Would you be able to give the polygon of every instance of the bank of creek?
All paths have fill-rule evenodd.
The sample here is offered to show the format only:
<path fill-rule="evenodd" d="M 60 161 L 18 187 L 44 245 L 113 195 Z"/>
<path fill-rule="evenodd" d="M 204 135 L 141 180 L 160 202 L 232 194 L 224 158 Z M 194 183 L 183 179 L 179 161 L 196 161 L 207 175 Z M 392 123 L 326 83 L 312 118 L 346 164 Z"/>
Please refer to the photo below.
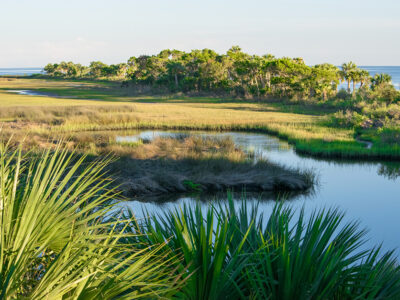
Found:
<path fill-rule="evenodd" d="M 295 193 L 283 195 L 273 194 L 267 192 L 255 194 L 249 193 L 247 197 L 249 205 L 259 201 L 259 210 L 268 214 L 273 206 L 273 198 L 287 198 L 291 205 L 299 209 L 304 206 L 307 214 L 315 209 L 336 208 L 346 213 L 346 220 L 358 220 L 362 228 L 368 228 L 370 240 L 366 242 L 366 246 L 372 246 L 382 243 L 385 250 L 397 249 L 395 254 L 399 254 L 400 238 L 398 231 L 400 227 L 400 164 L 392 162 L 375 162 L 328 160 L 317 159 L 298 155 L 289 144 L 274 137 L 263 134 L 247 133 L 220 133 L 190 132 L 191 135 L 231 137 L 236 144 L 244 149 L 266 157 L 270 161 L 291 168 L 297 168 L 301 170 L 311 170 L 318 176 L 318 183 L 312 193 Z M 209 194 L 193 193 L 187 195 L 182 194 L 166 197 L 160 196 L 149 199 L 132 199 L 120 205 L 131 208 L 140 216 L 143 207 L 150 212 L 161 212 L 169 208 L 178 207 L 183 203 L 193 204 L 199 200 L 204 205 L 210 201 L 226 201 L 226 194 L 220 193 Z M 142 131 L 118 135 L 117 142 L 132 142 L 142 138 L 148 140 L 158 136 L 170 136 L 187 134 L 188 132 L 156 131 Z M 236 199 L 240 201 L 240 192 L 237 190 Z M 239 206 L 241 201 L 234 202 Z M 150 200 L 145 203 L 141 200 Z"/>

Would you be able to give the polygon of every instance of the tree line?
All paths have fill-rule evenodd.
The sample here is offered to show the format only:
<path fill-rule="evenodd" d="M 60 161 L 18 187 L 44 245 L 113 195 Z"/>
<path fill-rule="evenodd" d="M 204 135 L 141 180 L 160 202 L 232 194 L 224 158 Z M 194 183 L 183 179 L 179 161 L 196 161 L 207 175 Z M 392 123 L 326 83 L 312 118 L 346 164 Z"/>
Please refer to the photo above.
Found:
<path fill-rule="evenodd" d="M 125 81 L 136 85 L 147 86 L 156 91 L 163 91 L 193 93 L 210 93 L 220 95 L 228 95 L 246 98 L 257 98 L 280 97 L 295 99 L 316 99 L 325 100 L 339 96 L 356 97 L 358 90 L 367 93 L 379 93 L 390 98 L 391 102 L 398 100 L 399 94 L 391 83 L 391 77 L 386 74 L 378 74 L 371 78 L 368 71 L 360 69 L 353 62 L 345 63 L 340 67 L 327 63 L 310 66 L 306 65 L 302 58 L 291 58 L 287 57 L 279 58 L 269 54 L 260 56 L 247 54 L 238 46 L 233 46 L 224 54 L 219 54 L 210 49 L 194 50 L 187 52 L 176 50 L 164 50 L 156 55 L 144 55 L 129 58 L 128 62 L 115 65 L 108 65 L 99 61 L 91 62 L 89 66 L 67 62 L 62 62 L 58 64 L 48 64 L 44 69 L 48 76 L 72 78 L 88 78 Z M 347 82 L 347 90 L 338 95 L 338 86 L 340 82 Z"/>

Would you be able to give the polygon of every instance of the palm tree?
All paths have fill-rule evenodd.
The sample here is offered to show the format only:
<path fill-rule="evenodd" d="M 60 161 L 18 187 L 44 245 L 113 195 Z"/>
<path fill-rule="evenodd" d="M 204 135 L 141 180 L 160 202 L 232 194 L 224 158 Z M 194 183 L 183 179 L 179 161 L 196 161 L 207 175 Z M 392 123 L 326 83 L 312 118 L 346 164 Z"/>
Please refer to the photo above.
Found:
<path fill-rule="evenodd" d="M 338 79 L 338 69 L 336 66 L 324 63 L 326 64 L 315 65 L 312 69 L 312 77 L 314 89 L 317 94 L 322 94 L 323 100 L 327 100 L 328 96 L 328 93 L 332 91 L 337 89 Z"/>
<path fill-rule="evenodd" d="M 353 85 L 352 95 L 354 98 L 356 89 L 356 84 L 361 81 L 361 74 L 360 69 L 357 68 L 350 72 L 350 75 Z"/>
<path fill-rule="evenodd" d="M 350 94 L 351 90 L 350 85 L 352 80 L 353 80 L 352 74 L 357 68 L 356 64 L 353 62 L 351 61 L 347 63 L 343 63 L 341 67 L 342 69 L 340 72 L 341 79 L 347 81 L 347 86 L 348 84 L 347 90 Z"/>
<path fill-rule="evenodd" d="M 372 83 L 373 87 L 379 86 L 383 84 L 386 84 L 391 83 L 392 79 L 392 78 L 389 74 L 383 73 L 379 73 L 381 74 L 375 74 L 375 75 L 372 79 Z"/>
<path fill-rule="evenodd" d="M 18 150 L 11 150 L 10 143 L 0 143 L 0 299 L 114 299 L 120 297 L 131 299 L 146 295 L 150 298 L 159 298 L 169 292 L 172 281 L 166 276 L 171 272 L 166 268 L 169 263 L 159 253 L 162 246 L 158 245 L 137 248 L 138 244 L 125 245 L 121 241 L 128 237 L 132 239 L 132 234 L 125 234 L 125 227 L 136 221 L 113 216 L 113 205 L 108 203 L 117 196 L 115 192 L 110 186 L 110 182 L 103 172 L 110 159 L 105 159 L 89 162 L 85 160 L 85 155 L 79 157 L 58 146 L 54 149 L 35 155 L 23 155 L 21 145 Z"/>
<path fill-rule="evenodd" d="M 371 77 L 368 71 L 362 69 L 359 71 L 360 83 L 360 88 L 362 88 L 365 84 L 365 83 L 370 81 L 371 79 Z"/>

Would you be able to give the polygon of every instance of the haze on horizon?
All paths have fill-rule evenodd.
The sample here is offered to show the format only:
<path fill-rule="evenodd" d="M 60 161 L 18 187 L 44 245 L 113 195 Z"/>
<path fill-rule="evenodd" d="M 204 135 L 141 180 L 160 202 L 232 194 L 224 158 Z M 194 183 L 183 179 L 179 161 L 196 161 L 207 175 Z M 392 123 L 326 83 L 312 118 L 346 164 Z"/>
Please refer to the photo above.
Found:
<path fill-rule="evenodd" d="M 293 0 L 273 1 L 251 0 L 245 1 L 205 0 L 201 1 L 165 0 L 132 1 L 124 0 L 79 0 L 62 1 L 38 0 L 2 0 L 0 6 L 1 15 L 0 22 L 0 68 L 15 67 L 41 67 L 50 62 L 71 61 L 87 64 L 91 61 L 100 60 L 108 64 L 124 62 L 130 57 L 145 54 L 155 54 L 165 48 L 185 50 L 209 48 L 223 54 L 233 45 L 239 45 L 246 52 L 259 55 L 269 53 L 278 56 L 303 57 L 308 65 L 327 62 L 337 65 L 351 60 L 360 65 L 400 65 L 400 39 L 396 38 L 400 30 L 400 1 L 392 0 L 373 1 L 369 0 L 343 0 L 329 1 L 307 0 L 299 1 Z"/>

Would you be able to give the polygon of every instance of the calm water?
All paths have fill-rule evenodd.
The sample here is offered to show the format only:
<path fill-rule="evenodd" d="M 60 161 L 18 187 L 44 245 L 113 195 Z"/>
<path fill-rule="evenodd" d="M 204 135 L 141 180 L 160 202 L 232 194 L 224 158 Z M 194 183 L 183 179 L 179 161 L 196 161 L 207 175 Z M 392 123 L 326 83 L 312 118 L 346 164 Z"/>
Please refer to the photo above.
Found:
<path fill-rule="evenodd" d="M 359 162 L 331 161 L 302 157 L 295 153 L 292 147 L 286 143 L 274 137 L 262 134 L 244 133 L 203 133 L 195 132 L 191 134 L 231 136 L 237 144 L 247 149 L 251 149 L 260 152 L 272 161 L 286 166 L 304 169 L 312 169 L 318 176 L 320 182 L 314 194 L 296 196 L 289 201 L 297 208 L 304 206 L 308 213 L 315 209 L 327 207 L 337 207 L 346 213 L 346 220 L 357 220 L 361 222 L 361 227 L 369 229 L 367 246 L 383 243 L 384 249 L 400 248 L 400 176 L 400 165 L 392 162 Z M 188 197 L 182 196 L 174 201 L 158 200 L 167 201 L 160 204 L 154 202 L 144 203 L 136 200 L 124 203 L 139 213 L 144 205 L 149 211 L 160 212 L 186 203 L 193 205 L 200 200 L 215 200 L 216 195 L 206 197 L 194 196 Z M 144 131 L 139 133 L 119 137 L 118 141 L 130 141 L 140 138 L 151 138 L 156 135 L 175 135 L 177 132 Z M 260 210 L 268 214 L 272 209 L 273 201 L 261 200 Z M 252 196 L 252 201 L 257 201 L 261 198 Z M 216 197 L 221 199 L 221 195 Z M 400 254 L 399 249 L 396 254 Z"/>
<path fill-rule="evenodd" d="M 0 68 L 0 76 L 3 75 L 17 75 L 19 76 L 36 74 L 41 73 L 43 72 L 43 68 Z"/>

